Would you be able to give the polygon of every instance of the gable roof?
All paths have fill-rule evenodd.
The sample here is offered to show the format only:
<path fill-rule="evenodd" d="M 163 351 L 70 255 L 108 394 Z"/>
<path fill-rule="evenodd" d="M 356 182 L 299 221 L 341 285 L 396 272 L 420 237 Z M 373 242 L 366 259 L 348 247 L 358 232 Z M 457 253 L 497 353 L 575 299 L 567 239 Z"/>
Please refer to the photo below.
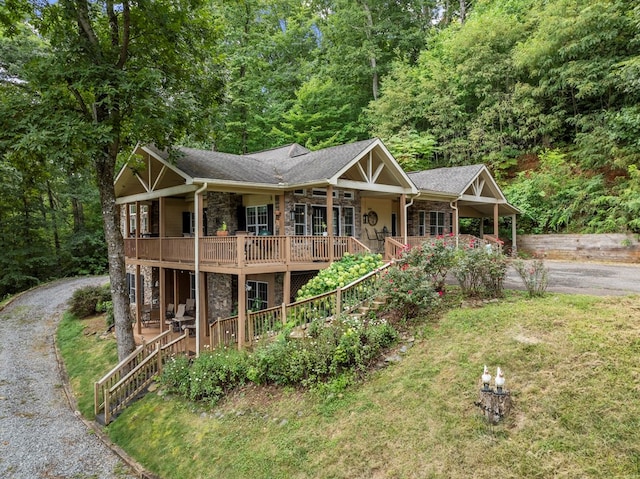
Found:
<path fill-rule="evenodd" d="M 458 196 L 464 193 L 470 184 L 480 173 L 485 167 L 481 164 L 465 166 L 440 168 L 409 173 L 408 175 L 420 191 L 430 192 L 434 192 Z"/>
<path fill-rule="evenodd" d="M 163 151 L 151 146 L 143 146 L 143 150 L 184 176 L 187 183 L 216 182 L 236 182 L 268 187 L 293 187 L 314 183 L 337 184 L 340 175 L 374 148 L 378 147 L 379 156 L 383 157 L 388 170 L 394 170 L 386 176 L 402 187 L 414 190 L 414 185 L 379 139 L 375 138 L 312 151 L 298 144 L 292 144 L 270 150 L 240 155 L 181 147 L 175 149 L 174 158 L 170 159 L 168 151 Z"/>

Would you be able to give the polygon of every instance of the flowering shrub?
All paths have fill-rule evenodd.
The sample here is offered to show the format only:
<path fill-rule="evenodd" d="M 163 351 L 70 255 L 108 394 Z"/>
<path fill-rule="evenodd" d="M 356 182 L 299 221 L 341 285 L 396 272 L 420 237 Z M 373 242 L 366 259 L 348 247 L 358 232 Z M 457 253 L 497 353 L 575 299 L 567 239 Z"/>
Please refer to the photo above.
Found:
<path fill-rule="evenodd" d="M 189 360 L 186 356 L 180 355 L 181 356 L 174 357 L 165 363 L 162 373 L 158 379 L 159 383 L 169 390 L 170 392 L 174 392 L 184 396 L 188 396 L 190 387 L 190 364 Z"/>
<path fill-rule="evenodd" d="M 327 269 L 320 271 L 318 275 L 311 280 L 298 291 L 296 300 L 301 300 L 325 293 L 347 285 L 350 283 L 383 265 L 382 256 L 379 254 L 360 254 L 354 255 L 349 253 L 345 253 L 344 257 L 339 261 L 333 263 Z"/>
<path fill-rule="evenodd" d="M 540 297 L 544 295 L 548 284 L 548 270 L 541 259 L 537 259 L 532 261 L 526 262 L 522 260 L 516 260 L 512 264 L 523 281 L 527 290 L 529 297 Z"/>
<path fill-rule="evenodd" d="M 248 364 L 248 357 L 246 352 L 228 348 L 217 349 L 217 350 L 203 353 L 193 361 L 190 372 L 190 380 L 189 399 L 194 400 L 204 399 L 215 403 L 227 392 L 237 386 L 245 383 Z"/>
<path fill-rule="evenodd" d="M 499 251 L 487 250 L 483 248 L 473 248 L 469 249 L 465 248 L 459 250 L 456 256 L 456 262 L 452 272 L 458 281 L 462 291 L 465 296 L 481 297 L 491 297 L 493 298 L 502 296 L 504 280 L 507 268 L 507 257 Z"/>
<path fill-rule="evenodd" d="M 435 290 L 431 282 L 427 280 L 423 268 L 416 266 L 412 266 L 408 263 L 401 260 L 398 264 L 386 270 L 382 277 L 381 291 L 387 298 L 385 309 L 394 311 L 400 316 L 408 319 L 416 317 L 421 314 L 425 314 L 433 310 L 440 302 L 440 298 L 443 293 Z"/>
<path fill-rule="evenodd" d="M 443 236 L 437 239 L 426 241 L 422 245 L 412 248 L 407 248 L 397 261 L 396 267 L 388 269 L 382 280 L 382 291 L 387 295 L 387 308 L 397 311 L 403 317 L 410 318 L 429 312 L 440 303 L 440 297 L 444 294 L 446 274 L 454 264 L 455 256 L 455 250 Z"/>

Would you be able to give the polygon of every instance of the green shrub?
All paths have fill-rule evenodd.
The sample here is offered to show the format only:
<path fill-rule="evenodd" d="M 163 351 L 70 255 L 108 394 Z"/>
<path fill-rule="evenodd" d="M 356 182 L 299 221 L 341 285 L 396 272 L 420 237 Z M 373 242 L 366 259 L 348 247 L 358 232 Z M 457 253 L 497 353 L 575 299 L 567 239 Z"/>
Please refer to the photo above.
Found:
<path fill-rule="evenodd" d="M 488 250 L 484 248 L 467 248 L 458 250 L 456 257 L 456 263 L 452 271 L 458 281 L 464 295 L 468 297 L 488 297 L 492 298 L 501 297 L 503 293 L 504 278 L 505 278 L 508 264 L 506 256 L 498 251 Z"/>
<path fill-rule="evenodd" d="M 166 362 L 163 368 L 162 373 L 159 377 L 158 381 L 162 385 L 169 391 L 179 394 L 185 397 L 189 397 L 190 387 L 190 361 L 186 356 L 180 355 L 172 358 Z"/>
<path fill-rule="evenodd" d="M 192 400 L 204 400 L 214 404 L 232 389 L 246 382 L 248 365 L 248 356 L 246 352 L 231 348 L 224 348 L 213 351 L 203 353 L 193 361 L 190 371 L 189 378 L 190 385 L 188 398 Z"/>
<path fill-rule="evenodd" d="M 512 263 L 521 278 L 527 290 L 529 297 L 540 297 L 544 295 L 548 284 L 548 270 L 541 259 L 535 259 L 537 260 L 529 261 L 517 260 Z"/>
<path fill-rule="evenodd" d="M 79 289 L 74 292 L 70 301 L 70 312 L 78 318 L 86 318 L 99 312 L 99 303 L 103 303 L 106 301 L 111 301 L 111 295 L 109 286 L 88 286 Z"/>
<path fill-rule="evenodd" d="M 333 263 L 326 269 L 321 271 L 298 291 L 296 299 L 301 300 L 325 293 L 347 285 L 370 272 L 383 265 L 382 256 L 379 254 L 358 254 L 356 255 L 345 253 L 344 257 L 339 261 Z"/>
<path fill-rule="evenodd" d="M 416 266 L 412 265 L 407 261 L 407 257 L 403 256 L 399 259 L 397 264 L 384 271 L 381 280 L 381 291 L 387 298 L 385 309 L 393 311 L 401 317 L 408 319 L 427 314 L 439 305 L 442 291 L 436 292 L 431 282 L 427 279 L 422 265 Z"/>

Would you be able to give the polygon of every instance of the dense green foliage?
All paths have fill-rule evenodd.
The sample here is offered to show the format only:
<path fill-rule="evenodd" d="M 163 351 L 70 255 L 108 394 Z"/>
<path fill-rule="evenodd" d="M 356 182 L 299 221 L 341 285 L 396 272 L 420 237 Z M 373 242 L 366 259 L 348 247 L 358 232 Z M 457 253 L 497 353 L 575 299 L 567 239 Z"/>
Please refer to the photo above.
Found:
<path fill-rule="evenodd" d="M 327 268 L 321 271 L 311 280 L 298 290 L 296 300 L 298 301 L 331 291 L 345 286 L 359 278 L 373 271 L 383 265 L 381 254 L 359 254 L 353 255 L 346 252 L 341 260 L 333 263 Z"/>
<path fill-rule="evenodd" d="M 255 151 L 296 141 L 312 149 L 379 135 L 407 170 L 485 162 L 500 180 L 509 200 L 524 212 L 519 232 L 640 232 L 640 80 L 640 8 L 632 0 L 488 0 L 452 2 L 435 1 L 259 0 L 137 4 L 105 2 L 40 2 L 23 0 L 0 3 L 0 172 L 6 180 L 0 199 L 0 297 L 55 276 L 104 272 L 107 266 L 104 235 L 100 200 L 94 180 L 111 180 L 117 157 L 121 163 L 134 143 L 153 141 L 162 146 L 176 143 L 236 153 Z M 79 29 L 79 17 L 89 22 Z"/>
<path fill-rule="evenodd" d="M 397 331 L 383 319 L 370 319 L 345 318 L 336 319 L 329 325 L 323 320 L 316 320 L 309 325 L 307 339 L 293 339 L 287 335 L 289 331 L 281 332 L 275 340 L 259 346 L 251 353 L 226 348 L 204 353 L 191 362 L 185 357 L 178 357 L 166 364 L 159 381 L 170 391 L 180 394 L 191 401 L 205 401 L 214 404 L 226 394 L 238 386 L 250 382 L 262 385 L 273 384 L 283 386 L 326 388 L 328 382 L 334 388 L 344 388 L 356 374 L 365 372 L 372 361 L 397 340 Z"/>
<path fill-rule="evenodd" d="M 110 285 L 103 286 L 87 286 L 74 291 L 69 303 L 69 309 L 70 313 L 79 318 L 84 318 L 106 310 L 104 303 L 111 301 Z"/>

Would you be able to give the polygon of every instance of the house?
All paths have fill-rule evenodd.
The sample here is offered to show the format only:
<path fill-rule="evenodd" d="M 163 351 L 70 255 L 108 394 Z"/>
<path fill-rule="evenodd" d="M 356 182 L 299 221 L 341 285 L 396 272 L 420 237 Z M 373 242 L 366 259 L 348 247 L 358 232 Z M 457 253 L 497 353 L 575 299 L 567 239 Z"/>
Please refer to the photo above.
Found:
<path fill-rule="evenodd" d="M 186 316 L 195 319 L 196 353 L 207 343 L 208 323 L 237 314 L 239 324 L 244 324 L 247 310 L 261 309 L 292 301 L 298 289 L 318 272 L 348 252 L 380 251 L 390 257 L 396 249 L 431 236 L 447 234 L 459 239 L 458 223 L 462 217 L 488 218 L 493 221 L 493 236 L 497 241 L 499 216 L 512 216 L 512 239 L 515 246 L 515 208 L 508 203 L 486 167 L 479 165 L 405 173 L 379 138 L 313 151 L 296 144 L 246 155 L 237 155 L 179 147 L 173 156 L 152 146 L 139 146 L 115 179 L 116 198 L 122 209 L 122 222 L 130 297 L 138 319 L 145 315 L 154 316 L 164 329 L 167 306 L 191 303 L 195 306 Z M 244 331 L 238 327 L 238 342 L 242 345 Z"/>

